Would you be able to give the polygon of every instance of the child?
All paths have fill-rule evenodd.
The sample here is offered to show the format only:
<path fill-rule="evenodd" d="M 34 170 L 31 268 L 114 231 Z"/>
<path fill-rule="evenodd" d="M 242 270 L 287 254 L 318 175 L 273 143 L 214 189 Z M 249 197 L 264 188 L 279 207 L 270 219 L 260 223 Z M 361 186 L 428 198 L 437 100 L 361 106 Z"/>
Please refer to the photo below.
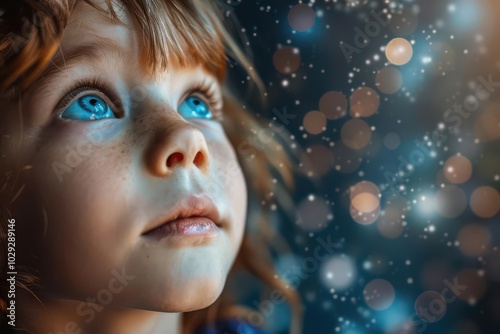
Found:
<path fill-rule="evenodd" d="M 262 333 L 261 323 L 252 320 L 251 312 L 234 304 L 225 286 L 228 275 L 241 267 L 248 270 L 281 293 L 295 309 L 291 332 L 298 332 L 298 300 L 296 295 L 274 276 L 267 257 L 254 235 L 266 227 L 267 210 L 260 205 L 274 190 L 270 167 L 274 167 L 286 185 L 291 187 L 290 166 L 284 152 L 271 137 L 258 149 L 248 143 L 260 124 L 232 98 L 225 81 L 227 54 L 248 69 L 255 82 L 259 82 L 249 63 L 225 28 L 214 4 L 199 0 L 48 0 L 36 1 L 27 0 L 1 2 L 0 82 L 2 149 L 2 173 L 1 270 L 8 273 L 12 280 L 2 279 L 2 331 L 23 329 L 31 333 Z M 251 217 L 246 228 L 247 204 L 256 202 L 260 212 Z"/>

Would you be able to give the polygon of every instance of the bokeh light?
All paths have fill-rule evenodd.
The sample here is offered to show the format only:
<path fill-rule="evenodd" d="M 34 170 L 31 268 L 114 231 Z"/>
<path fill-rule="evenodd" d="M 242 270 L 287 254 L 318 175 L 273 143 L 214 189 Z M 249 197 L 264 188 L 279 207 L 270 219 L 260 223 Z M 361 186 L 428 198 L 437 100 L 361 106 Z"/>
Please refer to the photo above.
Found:
<path fill-rule="evenodd" d="M 329 91 L 324 94 L 321 98 L 319 103 L 319 107 L 320 111 L 324 113 L 327 118 L 331 120 L 335 120 L 341 118 L 345 116 L 347 112 L 347 100 L 346 96 L 342 93 L 337 91 Z"/>
<path fill-rule="evenodd" d="M 480 114 L 475 124 L 474 131 L 475 136 L 480 140 L 484 142 L 489 142 L 500 138 L 500 102 L 496 100 L 496 102 L 488 104 L 484 112 Z"/>
<path fill-rule="evenodd" d="M 392 284 L 386 280 L 382 279 L 376 279 L 369 282 L 365 287 L 363 291 L 363 296 L 366 303 L 369 307 L 373 309 L 378 311 L 386 309 L 391 306 L 395 299 L 395 290 Z"/>
<path fill-rule="evenodd" d="M 344 124 L 341 130 L 341 138 L 343 143 L 348 147 L 355 150 L 361 149 L 368 145 L 371 139 L 371 130 L 369 125 L 365 121 L 358 119 L 351 119 Z"/>
<path fill-rule="evenodd" d="M 299 49 L 295 47 L 287 46 L 282 46 L 276 50 L 273 56 L 273 64 L 277 71 L 284 74 L 290 74 L 296 71 L 299 67 L 301 62 L 301 58 Z"/>
<path fill-rule="evenodd" d="M 380 190 L 378 186 L 372 182 L 368 181 L 360 181 L 354 185 L 350 187 L 349 186 L 349 191 L 350 199 L 352 200 L 357 197 L 357 196 L 362 194 L 367 193 L 371 194 L 378 198 L 381 194 Z"/>
<path fill-rule="evenodd" d="M 461 271 L 456 275 L 456 280 L 461 283 L 459 284 L 467 288 L 462 288 L 457 295 L 457 297 L 465 301 L 471 305 L 475 305 L 479 299 L 483 296 L 486 290 L 487 286 L 486 278 L 485 278 L 483 270 L 471 268 L 468 268 Z"/>
<path fill-rule="evenodd" d="M 378 197 L 370 193 L 362 193 L 353 198 L 352 202 L 351 203 L 354 208 L 362 212 L 367 213 L 371 212 L 375 210 L 379 207 L 380 201 Z"/>
<path fill-rule="evenodd" d="M 315 15 L 314 10 L 310 7 L 304 4 L 299 4 L 292 7 L 288 15 L 288 21 L 291 27 L 296 30 L 301 32 L 309 30 L 313 25 L 315 21 Z"/>
<path fill-rule="evenodd" d="M 470 206 L 472 210 L 478 217 L 485 218 L 490 218 L 496 215 L 500 209 L 500 196 L 498 192 L 495 188 L 487 186 L 482 186 L 473 191 L 471 195 L 470 202 Z"/>
<path fill-rule="evenodd" d="M 357 271 L 352 259 L 346 255 L 339 255 L 331 258 L 324 263 L 321 268 L 321 277 L 324 284 L 327 288 L 332 288 L 336 290 L 344 290 L 350 287 L 354 281 L 357 275 Z"/>
<path fill-rule="evenodd" d="M 306 131 L 314 135 L 319 134 L 325 131 L 326 129 L 326 118 L 325 114 L 319 111 L 309 111 L 304 117 L 303 121 L 303 125 Z"/>
<path fill-rule="evenodd" d="M 394 239 L 400 237 L 403 232 L 405 227 L 403 218 L 405 214 L 406 206 L 406 202 L 403 198 L 399 197 L 394 199 L 387 203 L 387 204 L 377 223 L 377 228 L 380 234 L 385 237 L 390 239 Z"/>
<path fill-rule="evenodd" d="M 459 242 L 459 247 L 463 254 L 469 256 L 478 256 L 483 255 L 488 252 L 491 240 L 491 236 L 489 231 L 487 227 L 482 225 L 474 224 L 468 224 L 461 228 L 457 237 L 457 241 Z"/>
<path fill-rule="evenodd" d="M 373 115 L 378 109 L 380 105 L 380 98 L 378 94 L 372 89 L 368 87 L 360 87 L 351 94 L 350 100 L 350 112 L 351 116 L 356 118 L 363 117 L 368 117 Z"/>
<path fill-rule="evenodd" d="M 445 162 L 444 169 L 444 174 L 447 180 L 451 182 L 456 184 L 460 184 L 468 181 L 472 174 L 472 165 L 469 159 L 464 156 L 457 155 L 451 157 Z"/>
<path fill-rule="evenodd" d="M 413 49 L 411 44 L 406 39 L 402 38 L 395 38 L 390 41 L 386 47 L 386 57 L 392 64 L 397 65 L 404 65 L 410 61 L 412 57 L 413 53 Z"/>
<path fill-rule="evenodd" d="M 379 206 L 377 206 L 374 210 L 366 212 L 367 211 L 361 211 L 357 209 L 352 205 L 350 207 L 350 214 L 353 220 L 357 223 L 363 225 L 368 225 L 374 223 L 379 217 L 381 211 Z"/>
<path fill-rule="evenodd" d="M 353 220 L 360 224 L 365 225 L 373 223 L 376 221 L 380 214 L 380 200 L 381 192 L 377 185 L 368 181 L 361 181 L 349 188 L 350 202 L 350 213 Z"/>

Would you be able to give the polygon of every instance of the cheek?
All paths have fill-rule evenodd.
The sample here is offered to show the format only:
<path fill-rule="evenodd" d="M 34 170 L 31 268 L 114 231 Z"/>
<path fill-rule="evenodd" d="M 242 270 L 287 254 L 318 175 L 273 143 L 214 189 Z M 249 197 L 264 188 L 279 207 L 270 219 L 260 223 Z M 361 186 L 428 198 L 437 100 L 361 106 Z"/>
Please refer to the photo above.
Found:
<path fill-rule="evenodd" d="M 50 284 L 71 287 L 81 287 L 81 291 L 87 291 L 107 280 L 111 269 L 118 266 L 124 256 L 127 245 L 131 242 L 129 233 L 116 233 L 120 231 L 130 231 L 133 227 L 123 207 L 127 200 L 125 195 L 130 193 L 130 183 L 126 175 L 130 175 L 130 163 L 127 159 L 128 153 L 119 146 L 110 145 L 105 148 L 99 147 L 77 136 L 61 136 L 48 141 L 36 156 L 28 186 L 29 197 L 32 202 L 24 204 L 43 212 L 45 221 L 35 220 L 33 224 L 44 225 L 44 236 L 41 241 L 42 253 L 40 268 Z M 82 280 L 82 272 L 92 272 L 95 276 L 95 280 Z"/>
<path fill-rule="evenodd" d="M 247 188 L 244 176 L 242 171 L 239 165 L 235 162 L 233 182 L 232 185 L 228 190 L 229 196 L 233 205 L 236 217 L 235 222 L 235 229 L 234 242 L 237 248 L 240 246 L 244 231 L 246 222 L 247 212 Z"/>
<path fill-rule="evenodd" d="M 211 150 L 213 166 L 216 170 L 213 174 L 215 179 L 214 183 L 221 185 L 218 190 L 222 192 L 218 195 L 228 199 L 227 204 L 227 209 L 230 213 L 231 220 L 229 226 L 229 233 L 231 244 L 235 254 L 240 246 L 245 227 L 247 212 L 247 187 L 244 175 L 240 166 L 237 160 L 236 153 L 226 137 L 222 134 L 217 143 Z"/>

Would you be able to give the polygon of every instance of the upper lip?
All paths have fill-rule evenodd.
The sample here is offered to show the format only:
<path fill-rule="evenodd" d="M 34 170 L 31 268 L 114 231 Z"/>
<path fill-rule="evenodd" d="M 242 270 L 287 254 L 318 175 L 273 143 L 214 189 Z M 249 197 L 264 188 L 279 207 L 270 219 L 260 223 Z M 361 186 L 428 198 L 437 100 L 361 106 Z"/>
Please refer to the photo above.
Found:
<path fill-rule="evenodd" d="M 206 217 L 212 220 L 215 224 L 219 226 L 221 220 L 219 211 L 213 200 L 207 195 L 190 195 L 183 198 L 176 203 L 174 207 L 169 210 L 166 214 L 160 214 L 158 218 L 151 224 L 149 224 L 143 234 L 146 234 L 172 221 L 180 218 L 195 217 Z"/>

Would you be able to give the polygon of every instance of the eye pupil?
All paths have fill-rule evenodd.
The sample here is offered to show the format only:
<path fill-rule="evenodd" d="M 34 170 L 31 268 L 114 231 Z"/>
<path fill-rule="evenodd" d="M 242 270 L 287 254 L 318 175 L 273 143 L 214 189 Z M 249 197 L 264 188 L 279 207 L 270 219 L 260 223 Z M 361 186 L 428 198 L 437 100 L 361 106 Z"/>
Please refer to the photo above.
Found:
<path fill-rule="evenodd" d="M 94 106 L 96 105 L 98 101 L 95 99 L 91 99 L 90 102 L 91 105 Z"/>
<path fill-rule="evenodd" d="M 194 96 L 190 96 L 185 100 L 183 104 L 181 104 L 179 108 L 179 112 L 188 118 L 213 118 L 210 108 L 203 100 L 199 98 Z"/>

